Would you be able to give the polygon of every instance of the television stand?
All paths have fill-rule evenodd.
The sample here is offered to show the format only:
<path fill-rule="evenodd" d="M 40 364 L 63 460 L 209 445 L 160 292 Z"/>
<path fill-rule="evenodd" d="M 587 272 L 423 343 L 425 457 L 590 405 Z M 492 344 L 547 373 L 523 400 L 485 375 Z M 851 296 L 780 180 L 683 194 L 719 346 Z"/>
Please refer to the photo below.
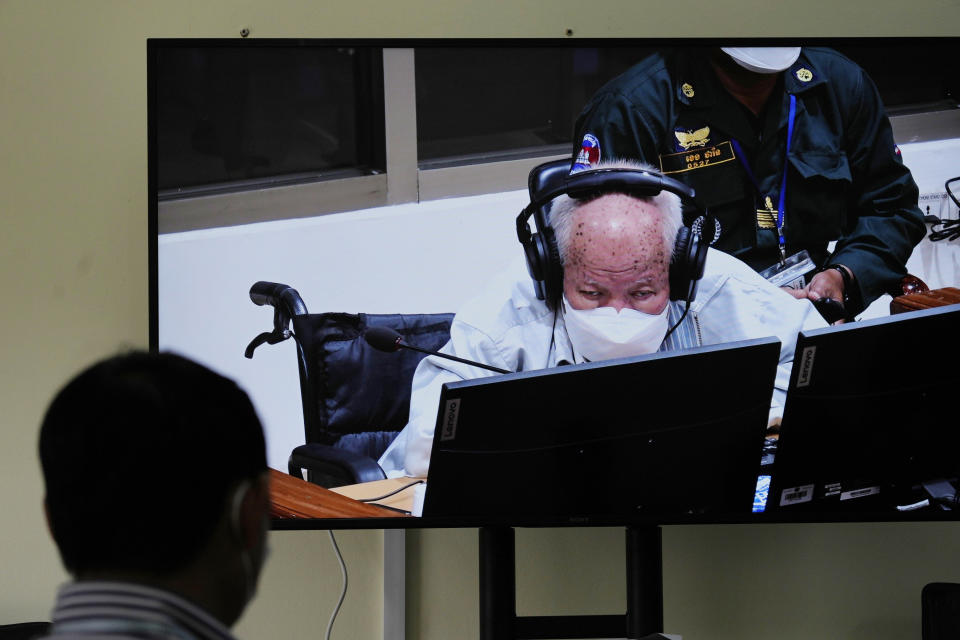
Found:
<path fill-rule="evenodd" d="M 624 638 L 638 639 L 663 631 L 662 555 L 661 530 L 658 525 L 626 526 L 626 554 L 627 612 L 621 615 L 517 616 L 516 611 L 516 572 L 515 533 L 513 527 L 481 527 L 479 531 L 480 640 L 523 640 L 597 638 Z"/>

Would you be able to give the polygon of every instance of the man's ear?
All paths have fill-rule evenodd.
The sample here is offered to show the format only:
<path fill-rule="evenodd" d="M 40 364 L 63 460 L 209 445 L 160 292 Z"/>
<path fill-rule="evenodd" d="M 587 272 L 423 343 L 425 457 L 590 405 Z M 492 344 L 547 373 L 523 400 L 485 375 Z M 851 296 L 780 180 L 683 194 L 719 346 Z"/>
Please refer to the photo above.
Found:
<path fill-rule="evenodd" d="M 262 542 L 264 531 L 264 525 L 267 520 L 269 512 L 269 474 L 264 473 L 252 479 L 245 481 L 238 485 L 232 498 L 230 508 L 230 522 L 231 530 L 237 537 L 244 550 L 250 550 Z"/>

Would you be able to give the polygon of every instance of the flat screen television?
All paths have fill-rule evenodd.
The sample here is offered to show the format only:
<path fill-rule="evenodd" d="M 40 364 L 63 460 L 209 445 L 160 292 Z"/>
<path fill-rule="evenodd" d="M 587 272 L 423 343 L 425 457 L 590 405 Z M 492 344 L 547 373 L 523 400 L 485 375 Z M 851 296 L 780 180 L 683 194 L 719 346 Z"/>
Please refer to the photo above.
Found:
<path fill-rule="evenodd" d="M 271 310 L 250 303 L 249 288 L 256 281 L 283 282 L 297 289 L 312 312 L 452 313 L 506 264 L 523 259 L 514 229 L 515 216 L 527 205 L 526 176 L 532 165 L 571 154 L 573 122 L 584 103 L 602 84 L 654 50 L 678 45 L 708 47 L 729 43 L 710 40 L 392 40 L 151 39 L 147 41 L 149 170 L 150 348 L 181 352 L 237 380 L 250 394 L 266 428 L 269 466 L 285 471 L 287 456 L 304 438 L 295 346 L 291 340 L 261 348 L 253 361 L 243 356 L 250 339 L 272 327 Z M 955 54 L 960 39 L 883 39 L 793 41 L 740 40 L 731 44 L 813 44 L 837 48 L 862 65 L 874 78 L 891 114 L 904 116 L 903 156 L 911 165 L 912 143 L 924 144 L 936 122 L 956 123 L 959 67 Z M 430 526 L 428 521 L 403 518 L 349 519 L 297 524 L 329 528 Z M 914 172 L 923 193 L 939 193 L 944 176 Z M 941 157 L 928 165 L 951 171 Z M 474 527 L 482 518 L 462 519 Z M 547 517 L 540 524 L 564 524 Z"/>

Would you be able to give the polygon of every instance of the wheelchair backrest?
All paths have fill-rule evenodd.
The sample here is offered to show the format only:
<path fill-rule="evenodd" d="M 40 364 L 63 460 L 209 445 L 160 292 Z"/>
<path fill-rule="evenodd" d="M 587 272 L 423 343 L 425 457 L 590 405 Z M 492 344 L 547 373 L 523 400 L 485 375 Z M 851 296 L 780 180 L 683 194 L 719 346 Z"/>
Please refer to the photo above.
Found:
<path fill-rule="evenodd" d="M 343 447 L 377 459 L 408 420 L 411 385 L 414 371 L 425 354 L 405 349 L 390 353 L 376 350 L 364 341 L 363 334 L 369 327 L 388 327 L 398 332 L 407 344 L 429 350 L 439 350 L 448 340 L 453 314 L 369 314 L 324 313 L 293 316 L 292 321 L 300 356 L 300 376 L 306 441 Z"/>

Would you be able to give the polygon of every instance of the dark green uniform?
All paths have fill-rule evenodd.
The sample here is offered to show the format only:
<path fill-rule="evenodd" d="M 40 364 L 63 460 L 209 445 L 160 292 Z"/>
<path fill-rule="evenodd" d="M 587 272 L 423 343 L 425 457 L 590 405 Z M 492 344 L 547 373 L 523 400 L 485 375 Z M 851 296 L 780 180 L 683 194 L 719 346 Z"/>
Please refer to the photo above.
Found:
<path fill-rule="evenodd" d="M 784 221 L 787 256 L 806 248 L 818 266 L 843 263 L 855 273 L 856 283 L 849 292 L 848 313 L 856 314 L 880 295 L 896 291 L 910 253 L 925 233 L 916 185 L 893 140 L 890 124 L 875 86 L 863 70 L 836 51 L 820 48 L 804 48 L 798 60 L 781 75 L 764 111 L 757 117 L 725 91 L 713 71 L 704 48 L 653 54 L 602 88 L 588 103 L 575 124 L 575 170 L 595 165 L 597 161 L 624 158 L 639 159 L 694 187 L 698 201 L 715 215 L 721 232 L 713 246 L 735 255 L 759 271 L 774 264 L 779 256 L 776 219 L 784 167 L 788 160 Z M 786 148 L 790 94 L 796 95 L 796 113 L 788 159 Z M 833 255 L 828 254 L 827 244 L 837 239 Z"/>

